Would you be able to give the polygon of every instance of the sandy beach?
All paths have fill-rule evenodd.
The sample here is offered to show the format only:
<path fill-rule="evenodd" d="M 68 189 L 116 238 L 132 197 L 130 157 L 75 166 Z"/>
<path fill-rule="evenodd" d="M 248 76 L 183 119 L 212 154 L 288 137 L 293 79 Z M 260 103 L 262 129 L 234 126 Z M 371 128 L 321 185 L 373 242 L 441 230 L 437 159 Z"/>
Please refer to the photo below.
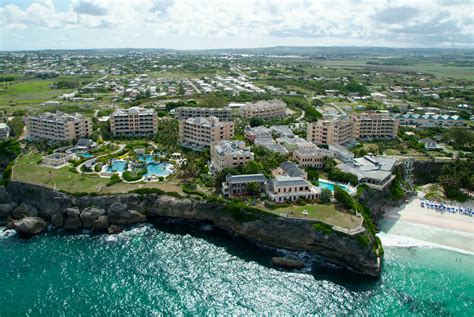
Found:
<path fill-rule="evenodd" d="M 399 220 L 405 222 L 425 225 L 438 228 L 464 232 L 474 234 L 474 217 L 470 217 L 465 215 L 446 213 L 439 212 L 433 209 L 423 208 L 420 205 L 421 199 L 417 197 L 413 197 L 408 202 L 401 206 L 387 211 L 384 216 L 386 219 Z M 453 203 L 452 206 L 457 205 Z"/>

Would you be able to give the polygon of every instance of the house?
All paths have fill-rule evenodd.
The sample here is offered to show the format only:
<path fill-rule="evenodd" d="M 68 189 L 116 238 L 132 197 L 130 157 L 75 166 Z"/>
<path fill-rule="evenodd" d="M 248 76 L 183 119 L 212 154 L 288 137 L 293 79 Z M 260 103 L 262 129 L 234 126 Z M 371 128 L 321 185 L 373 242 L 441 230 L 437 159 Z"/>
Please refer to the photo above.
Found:
<path fill-rule="evenodd" d="M 252 183 L 256 183 L 258 186 L 260 192 L 264 187 L 267 181 L 266 177 L 262 174 L 255 174 L 233 175 L 230 174 L 226 176 L 226 180 L 222 184 L 222 193 L 225 198 L 231 197 L 245 195 L 249 194 L 248 189 L 248 184 Z"/>
<path fill-rule="evenodd" d="M 337 158 L 342 161 L 345 162 L 351 162 L 354 158 L 354 153 L 350 152 L 348 149 L 341 145 L 329 145 L 328 147 L 329 151 L 333 152 L 336 157 Z"/>
<path fill-rule="evenodd" d="M 267 196 L 269 200 L 275 203 L 279 203 L 296 201 L 302 199 L 309 200 L 313 200 L 319 197 L 321 193 L 321 189 L 313 185 L 305 179 L 301 177 L 281 176 L 277 176 L 273 179 L 269 180 L 267 185 L 266 192 Z"/>
<path fill-rule="evenodd" d="M 321 148 L 313 147 L 311 148 L 304 148 L 298 149 L 293 152 L 293 159 L 297 162 L 299 166 L 306 167 L 310 167 L 321 168 L 324 166 L 324 162 L 326 158 L 330 158 L 334 157 L 333 152 Z"/>
<path fill-rule="evenodd" d="M 419 141 L 420 143 L 424 144 L 425 149 L 429 151 L 430 150 L 435 150 L 440 149 L 440 146 L 434 141 L 428 138 L 424 138 Z"/>

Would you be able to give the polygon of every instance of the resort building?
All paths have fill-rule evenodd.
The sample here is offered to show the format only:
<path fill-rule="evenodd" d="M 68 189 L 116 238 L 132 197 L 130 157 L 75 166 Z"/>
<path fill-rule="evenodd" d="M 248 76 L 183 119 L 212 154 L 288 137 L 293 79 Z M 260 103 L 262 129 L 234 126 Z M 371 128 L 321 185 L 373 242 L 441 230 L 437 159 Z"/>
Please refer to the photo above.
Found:
<path fill-rule="evenodd" d="M 290 138 L 294 137 L 294 133 L 292 131 L 289 126 L 283 125 L 280 125 L 276 126 L 271 126 L 270 129 L 271 130 L 273 134 L 275 134 L 280 137 L 290 137 Z"/>
<path fill-rule="evenodd" d="M 282 117 L 286 116 L 286 103 L 282 101 L 278 100 L 271 100 L 269 101 L 259 101 L 255 103 L 249 103 L 245 105 L 240 108 L 240 116 L 247 118 L 255 118 L 253 117 L 267 119 Z"/>
<path fill-rule="evenodd" d="M 398 132 L 399 124 L 399 120 L 391 117 L 387 114 L 381 113 L 364 113 L 352 116 L 353 124 L 354 138 L 374 140 L 375 139 L 391 139 L 396 138 Z"/>
<path fill-rule="evenodd" d="M 334 155 L 331 151 L 324 149 L 315 147 L 311 148 L 303 148 L 293 151 L 293 159 L 297 162 L 299 166 L 304 167 L 309 167 L 322 168 L 324 164 L 325 159 L 334 157 Z"/>
<path fill-rule="evenodd" d="M 272 175 L 273 177 L 280 176 L 303 177 L 301 178 L 307 179 L 307 173 L 299 168 L 296 164 L 295 164 L 291 162 L 288 161 L 281 163 L 279 167 L 273 170 L 272 171 Z"/>
<path fill-rule="evenodd" d="M 329 151 L 333 152 L 336 158 L 337 158 L 343 162 L 350 162 L 355 158 L 354 153 L 350 152 L 348 149 L 341 145 L 329 145 L 328 147 Z"/>
<path fill-rule="evenodd" d="M 179 120 L 185 120 L 191 118 L 204 117 L 208 117 L 212 116 L 216 117 L 221 121 L 228 122 L 232 121 L 232 109 L 228 108 L 214 108 L 192 107 L 179 107 L 175 109 L 176 118 Z"/>
<path fill-rule="evenodd" d="M 456 115 L 442 115 L 431 113 L 427 113 L 423 115 L 411 113 L 401 115 L 399 114 L 393 114 L 393 117 L 398 119 L 400 121 L 400 125 L 405 126 L 413 126 L 425 128 L 438 127 L 461 127 L 465 125 L 463 118 Z"/>
<path fill-rule="evenodd" d="M 379 190 L 383 190 L 395 177 L 392 173 L 396 164 L 396 160 L 392 158 L 387 157 L 367 155 L 367 156 L 356 158 L 351 162 L 338 164 L 336 167 L 344 172 L 353 174 L 357 176 L 359 184 L 365 184 L 372 188 Z"/>
<path fill-rule="evenodd" d="M 245 136 L 249 141 L 253 142 L 258 138 L 267 138 L 272 139 L 272 130 L 263 126 L 254 127 L 246 126 L 244 131 L 245 135 Z"/>
<path fill-rule="evenodd" d="M 70 140 L 88 136 L 92 133 L 92 123 L 90 118 L 87 118 L 78 113 L 72 114 L 66 114 L 59 111 L 55 113 L 51 113 L 47 112 L 36 116 L 28 116 L 24 119 L 28 137 L 34 137 L 60 141 Z"/>
<path fill-rule="evenodd" d="M 316 148 L 315 144 L 297 136 L 293 138 L 285 137 L 281 137 L 276 139 L 276 142 L 284 147 L 290 153 L 291 153 L 296 150 L 301 149 L 307 149 Z"/>
<path fill-rule="evenodd" d="M 64 153 L 52 153 L 54 154 L 47 155 L 42 158 L 42 164 L 47 166 L 54 167 L 60 167 L 66 165 L 69 161 L 74 159 L 75 155 L 71 153 L 70 154 Z"/>
<path fill-rule="evenodd" d="M 307 128 L 307 140 L 314 143 L 318 145 L 322 145 L 343 144 L 350 143 L 354 141 L 353 130 L 353 122 L 349 119 L 332 119 L 330 120 L 319 120 L 316 122 L 310 123 Z"/>
<path fill-rule="evenodd" d="M 215 117 L 210 117 L 206 118 L 202 117 L 196 118 L 191 118 L 179 121 L 179 139 L 182 146 L 193 148 L 197 150 L 200 150 L 207 147 L 207 148 L 219 141 L 224 140 L 230 140 L 234 135 L 234 127 L 233 122 L 221 122 Z"/>
<path fill-rule="evenodd" d="M 146 136 L 155 134 L 157 131 L 157 124 L 158 120 L 155 112 L 153 109 L 149 109 L 137 107 L 133 107 L 128 109 L 119 109 L 110 115 L 110 129 L 113 135 L 118 136 Z"/>
<path fill-rule="evenodd" d="M 0 123 L 0 138 L 8 138 L 10 135 L 10 130 L 9 126 L 5 123 Z"/>
<path fill-rule="evenodd" d="M 255 193 L 249 193 L 249 184 L 253 183 L 257 183 L 257 192 L 262 191 L 267 181 L 266 177 L 262 174 L 231 175 L 230 174 L 226 176 L 226 180 L 222 184 L 222 193 L 225 198 L 244 195 L 251 194 L 257 194 Z"/>
<path fill-rule="evenodd" d="M 321 189 L 313 185 L 305 179 L 301 177 L 282 176 L 278 176 L 273 179 L 269 180 L 267 185 L 266 192 L 267 196 L 269 200 L 276 203 L 296 201 L 302 199 L 313 200 L 319 197 L 321 192 Z"/>
<path fill-rule="evenodd" d="M 241 141 L 232 141 L 222 140 L 211 146 L 211 154 L 210 152 L 212 167 L 213 170 L 219 172 L 226 168 L 235 168 L 244 165 L 248 162 L 254 160 L 254 153 L 251 152 L 249 147 L 245 147 L 245 142 Z"/>

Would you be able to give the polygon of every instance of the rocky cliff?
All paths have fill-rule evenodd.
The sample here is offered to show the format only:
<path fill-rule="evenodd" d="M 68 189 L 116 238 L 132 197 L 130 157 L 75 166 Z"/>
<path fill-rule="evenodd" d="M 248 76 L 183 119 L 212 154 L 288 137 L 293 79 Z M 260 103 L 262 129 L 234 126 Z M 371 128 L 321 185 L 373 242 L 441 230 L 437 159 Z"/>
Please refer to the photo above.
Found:
<path fill-rule="evenodd" d="M 372 236 L 354 237 L 334 231 L 318 230 L 315 222 L 278 217 L 271 214 L 253 214 L 229 208 L 220 203 L 188 198 L 176 198 L 168 195 L 150 194 L 129 194 L 77 197 L 42 187 L 18 182 L 10 182 L 7 189 L 0 189 L 0 220 L 24 234 L 35 234 L 44 230 L 43 220 L 55 227 L 60 227 L 71 230 L 83 228 L 90 228 L 97 231 L 105 230 L 118 231 L 124 226 L 163 217 L 211 223 L 219 228 L 270 247 L 299 251 L 305 251 L 326 257 L 327 262 L 349 268 L 355 271 L 372 276 L 380 275 L 381 259 L 374 250 L 376 243 Z M 34 231 L 29 233 L 29 224 Z"/>

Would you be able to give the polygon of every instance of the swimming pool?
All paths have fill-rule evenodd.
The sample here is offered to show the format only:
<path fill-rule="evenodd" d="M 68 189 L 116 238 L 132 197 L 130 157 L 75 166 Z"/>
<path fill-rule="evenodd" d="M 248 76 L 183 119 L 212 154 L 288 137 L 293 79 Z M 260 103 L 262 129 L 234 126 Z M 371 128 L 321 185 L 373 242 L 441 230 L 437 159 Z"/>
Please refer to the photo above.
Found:
<path fill-rule="evenodd" d="M 138 160 L 143 162 L 148 163 L 154 162 L 154 156 L 151 154 L 142 154 L 138 155 Z"/>
<path fill-rule="evenodd" d="M 94 156 L 95 155 L 86 152 L 85 153 L 81 153 L 80 156 L 84 158 L 93 158 Z"/>
<path fill-rule="evenodd" d="M 169 163 L 148 163 L 147 166 L 147 171 L 144 176 L 147 177 L 156 176 L 160 176 L 164 177 L 169 175 L 172 173 L 169 168 L 172 165 Z"/>
<path fill-rule="evenodd" d="M 107 171 L 112 172 L 121 172 L 125 171 L 127 166 L 127 162 L 124 160 L 113 160 L 109 166 L 107 167 Z"/>
<path fill-rule="evenodd" d="M 319 187 L 322 189 L 328 189 L 333 192 L 334 192 L 335 185 L 336 185 L 348 192 L 350 192 L 350 189 L 345 185 L 338 183 L 335 184 L 322 179 L 319 179 Z"/>

